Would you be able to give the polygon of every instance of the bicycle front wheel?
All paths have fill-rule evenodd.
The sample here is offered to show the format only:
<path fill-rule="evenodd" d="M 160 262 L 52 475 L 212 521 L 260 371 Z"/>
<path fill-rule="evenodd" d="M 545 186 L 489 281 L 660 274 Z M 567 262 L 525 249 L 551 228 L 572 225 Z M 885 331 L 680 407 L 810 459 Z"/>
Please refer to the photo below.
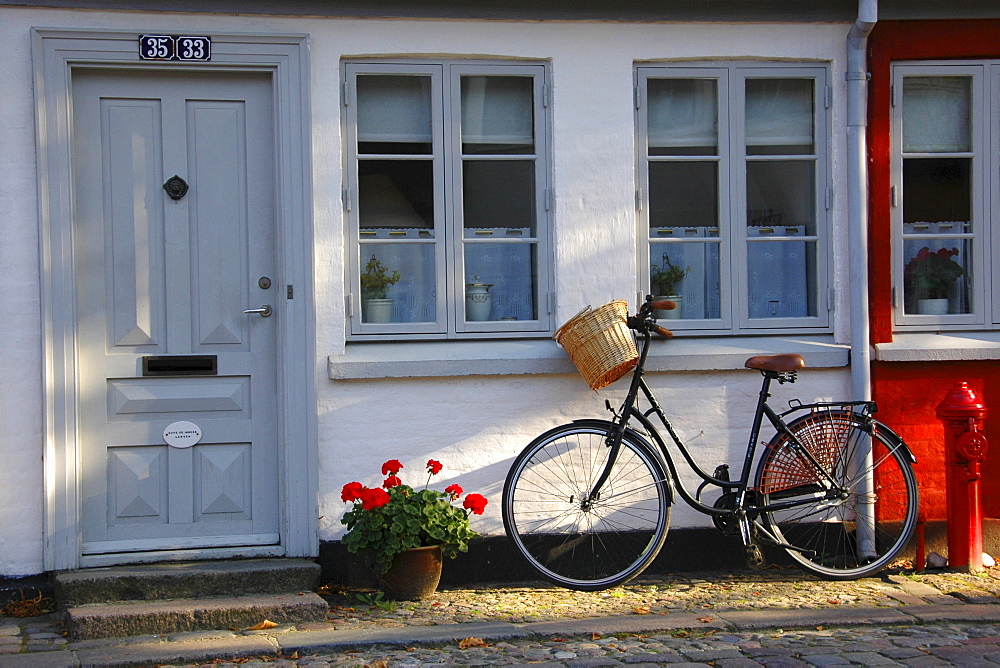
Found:
<path fill-rule="evenodd" d="M 520 553 L 540 574 L 557 585 L 583 591 L 594 591 L 622 584 L 642 572 L 656 556 L 666 537 L 670 519 L 670 491 L 659 459 L 647 444 L 629 434 L 625 435 L 610 475 L 594 499 L 588 498 L 597 480 L 607 465 L 610 449 L 605 442 L 609 423 L 598 423 L 593 425 L 571 424 L 558 427 L 538 437 L 517 457 L 506 478 L 502 506 L 505 529 Z"/>
<path fill-rule="evenodd" d="M 765 526 L 775 538 L 787 544 L 786 551 L 804 569 L 827 579 L 844 580 L 869 576 L 888 566 L 906 546 L 916 525 L 918 508 L 918 491 L 909 451 L 897 436 L 877 422 L 845 410 L 824 410 L 805 415 L 788 425 L 795 438 L 780 433 L 769 444 L 758 468 L 757 483 L 763 506 L 774 504 L 780 506 L 763 514 Z"/>

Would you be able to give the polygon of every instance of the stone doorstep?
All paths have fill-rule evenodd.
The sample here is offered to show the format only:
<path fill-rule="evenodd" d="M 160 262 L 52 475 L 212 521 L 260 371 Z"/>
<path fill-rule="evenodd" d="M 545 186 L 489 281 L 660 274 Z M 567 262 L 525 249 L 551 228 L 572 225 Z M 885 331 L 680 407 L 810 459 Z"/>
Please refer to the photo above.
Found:
<path fill-rule="evenodd" d="M 160 563 L 85 569 L 60 573 L 55 576 L 55 597 L 61 607 L 118 601 L 132 601 L 227 596 L 234 592 L 245 594 L 276 594 L 301 591 L 316 591 L 320 581 L 320 566 L 309 559 L 248 559 L 244 560 L 232 560 Z"/>
<path fill-rule="evenodd" d="M 66 626 L 73 639 L 88 639 L 167 634 L 180 632 L 219 629 L 246 629 L 267 620 L 280 624 L 291 624 L 324 621 L 329 607 L 321 597 L 312 592 L 227 597 L 90 604 L 70 607 L 65 610 Z"/>

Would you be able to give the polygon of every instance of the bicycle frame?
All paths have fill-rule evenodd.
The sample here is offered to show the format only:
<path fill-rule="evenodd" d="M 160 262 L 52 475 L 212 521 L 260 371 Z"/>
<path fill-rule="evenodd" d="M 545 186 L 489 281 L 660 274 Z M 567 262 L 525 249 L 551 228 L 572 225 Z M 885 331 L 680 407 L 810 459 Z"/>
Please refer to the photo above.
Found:
<path fill-rule="evenodd" d="M 806 505 L 820 498 L 836 499 L 844 492 L 790 430 L 783 418 L 789 414 L 804 410 L 838 408 L 847 409 L 870 418 L 874 406 L 873 402 L 853 402 L 798 404 L 779 414 L 767 402 L 772 381 L 794 382 L 794 372 L 762 371 L 764 379 L 759 393 L 739 480 L 729 480 L 727 465 L 720 465 L 711 476 L 699 465 L 672 426 L 642 376 L 652 336 L 647 328 L 639 327 L 642 343 L 639 358 L 625 399 L 617 413 L 605 402 L 614 415 L 605 443 L 611 449 L 606 466 L 595 483 L 584 505 L 597 498 L 615 463 L 630 420 L 635 419 L 655 443 L 667 468 L 669 484 L 675 487 L 686 503 L 699 512 L 719 518 L 737 518 L 745 547 L 750 548 L 753 542 L 751 524 L 771 542 L 785 548 L 798 549 L 771 535 L 756 519 L 760 514 Z M 810 462 L 825 482 L 825 490 L 800 498 L 757 506 L 750 482 L 759 437 L 764 418 L 781 434 L 787 438 L 806 461 Z M 694 495 L 685 487 L 664 438 L 651 419 L 651 415 L 656 415 L 689 466 L 703 481 Z M 732 507 L 709 506 L 700 500 L 702 490 L 709 485 L 721 488 L 725 494 L 735 494 Z M 640 391 L 650 406 L 645 412 L 639 410 L 637 403 Z"/>

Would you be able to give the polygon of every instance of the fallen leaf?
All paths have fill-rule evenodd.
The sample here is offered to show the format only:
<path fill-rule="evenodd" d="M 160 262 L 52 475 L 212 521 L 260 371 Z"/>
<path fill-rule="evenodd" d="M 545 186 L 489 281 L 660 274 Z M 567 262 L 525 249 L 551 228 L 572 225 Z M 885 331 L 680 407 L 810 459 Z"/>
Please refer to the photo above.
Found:
<path fill-rule="evenodd" d="M 710 623 L 715 620 L 714 619 L 713 617 L 704 616 L 706 617 L 699 617 L 698 620 L 699 621 L 703 623 Z"/>
<path fill-rule="evenodd" d="M 489 646 L 480 638 L 474 637 L 467 637 L 460 641 L 458 644 L 459 649 L 465 649 L 475 647 L 485 647 Z"/>
<path fill-rule="evenodd" d="M 592 632 L 591 636 L 591 640 L 597 640 L 601 638 L 601 634 L 594 632 Z"/>
<path fill-rule="evenodd" d="M 639 615 L 645 615 L 650 614 L 650 607 L 645 605 L 641 606 L 633 607 L 633 613 Z"/>
<path fill-rule="evenodd" d="M 288 658 L 294 660 L 300 658 L 298 652 L 296 651 Z"/>
<path fill-rule="evenodd" d="M 366 664 L 366 668 L 388 668 L 388 662 L 382 659 L 378 659 L 369 664 Z"/>
<path fill-rule="evenodd" d="M 280 625 L 267 619 L 265 619 L 258 624 L 248 628 L 247 630 L 254 631 L 264 630 L 274 628 Z"/>
<path fill-rule="evenodd" d="M 824 626 L 820 625 L 816 627 L 815 627 L 817 631 L 822 631 L 824 630 Z"/>

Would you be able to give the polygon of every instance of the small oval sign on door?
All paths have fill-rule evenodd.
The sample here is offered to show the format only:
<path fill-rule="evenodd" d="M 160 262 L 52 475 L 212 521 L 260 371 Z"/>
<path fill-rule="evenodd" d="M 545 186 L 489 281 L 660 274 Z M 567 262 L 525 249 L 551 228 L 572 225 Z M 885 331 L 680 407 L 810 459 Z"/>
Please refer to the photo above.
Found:
<path fill-rule="evenodd" d="M 176 448 L 188 448 L 198 443 L 202 437 L 202 430 L 195 424 L 188 421 L 177 421 L 167 426 L 163 433 L 163 439 L 169 445 Z"/>

